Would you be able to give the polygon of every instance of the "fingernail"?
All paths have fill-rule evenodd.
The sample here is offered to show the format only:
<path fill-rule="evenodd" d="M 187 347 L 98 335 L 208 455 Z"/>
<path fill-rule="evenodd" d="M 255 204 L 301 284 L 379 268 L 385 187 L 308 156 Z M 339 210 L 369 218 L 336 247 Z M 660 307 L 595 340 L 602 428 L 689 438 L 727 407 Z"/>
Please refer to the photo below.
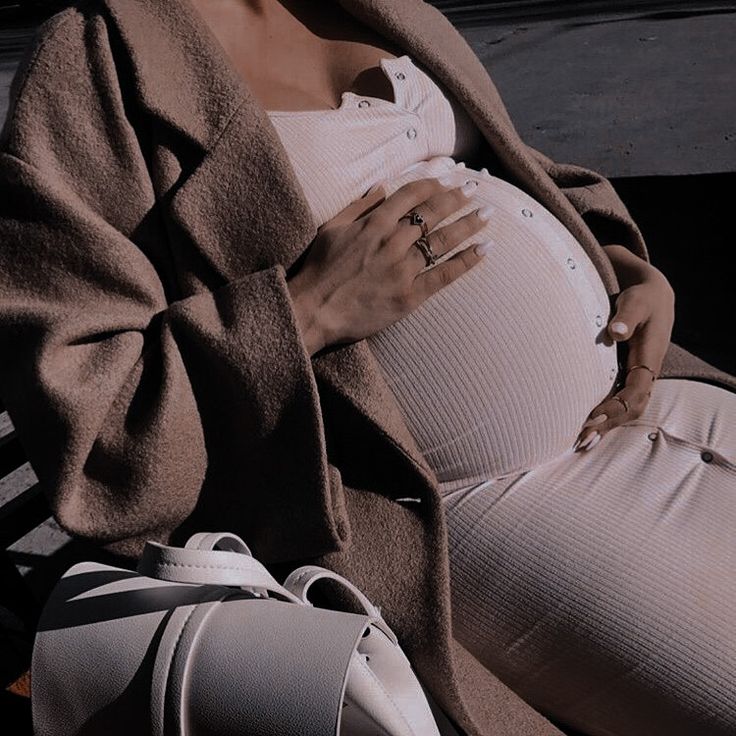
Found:
<path fill-rule="evenodd" d="M 383 183 L 381 182 L 379 183 L 374 185 L 368 190 L 364 196 L 368 196 L 374 193 L 383 188 Z"/>
<path fill-rule="evenodd" d="M 461 187 L 461 191 L 463 195 L 467 196 L 474 191 L 477 186 L 478 186 L 478 182 L 474 180 L 469 180 Z"/>
<path fill-rule="evenodd" d="M 614 322 L 611 326 L 612 331 L 617 334 L 624 334 L 629 330 L 626 324 L 622 322 Z"/>
<path fill-rule="evenodd" d="M 579 445 L 578 444 L 578 449 L 582 449 L 586 447 L 592 441 L 593 441 L 596 436 L 601 437 L 597 431 L 593 430 L 584 436 Z"/>
<path fill-rule="evenodd" d="M 609 417 L 604 413 L 599 415 L 594 418 L 585 422 L 583 428 L 590 426 L 595 426 L 600 424 L 606 421 Z"/>
<path fill-rule="evenodd" d="M 477 217 L 484 221 L 488 221 L 492 213 L 494 212 L 494 208 L 488 205 L 486 205 L 477 210 L 476 213 Z"/>
<path fill-rule="evenodd" d="M 482 256 L 486 254 L 490 249 L 494 243 L 489 240 L 475 246 L 475 253 Z"/>
<path fill-rule="evenodd" d="M 600 441 L 602 436 L 598 433 L 596 433 L 596 435 L 592 441 L 584 448 L 586 452 L 589 451 Z"/>

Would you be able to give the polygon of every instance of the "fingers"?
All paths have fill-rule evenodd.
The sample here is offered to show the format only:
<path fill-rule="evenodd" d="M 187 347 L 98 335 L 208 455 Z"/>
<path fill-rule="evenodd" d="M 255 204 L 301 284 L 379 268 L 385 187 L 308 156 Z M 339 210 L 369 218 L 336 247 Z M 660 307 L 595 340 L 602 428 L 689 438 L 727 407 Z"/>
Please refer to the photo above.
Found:
<path fill-rule="evenodd" d="M 467 247 L 460 251 L 443 262 L 419 274 L 414 282 L 414 288 L 422 301 L 454 281 L 469 270 L 484 258 L 486 251 L 475 247 Z"/>
<path fill-rule="evenodd" d="M 650 399 L 652 390 L 652 376 L 648 371 L 640 370 L 635 370 L 627 373 L 626 382 L 623 388 L 607 398 L 592 411 L 583 426 L 572 448 L 577 451 L 583 450 L 587 451 L 597 444 L 604 435 L 613 429 L 628 422 L 639 418 L 644 412 Z"/>
<path fill-rule="evenodd" d="M 359 199 L 351 203 L 332 218 L 328 223 L 332 226 L 337 226 L 349 224 L 373 211 L 376 207 L 384 201 L 386 191 L 382 181 L 373 186 Z"/>
<path fill-rule="evenodd" d="M 608 332 L 612 340 L 619 341 L 629 339 L 639 325 L 645 322 L 650 315 L 650 307 L 643 294 L 635 287 L 630 287 L 619 294 L 616 303 L 616 310 L 608 325 Z"/>
<path fill-rule="evenodd" d="M 411 224 L 405 216 L 412 211 L 416 211 L 423 218 L 429 232 L 453 213 L 466 206 L 471 200 L 470 194 L 478 184 L 474 180 L 467 186 L 447 188 L 439 179 L 429 178 L 414 181 L 404 185 L 388 197 L 370 216 L 370 221 L 384 233 L 384 243 L 400 248 L 404 253 L 408 252 L 415 240 L 422 235 L 422 229 L 417 225 Z"/>
<path fill-rule="evenodd" d="M 459 246 L 481 230 L 489 222 L 492 212 L 492 208 L 487 206 L 476 209 L 440 228 L 434 230 L 427 236 L 432 252 L 438 257 L 443 256 Z M 418 274 L 427 263 L 421 250 L 412 242 L 409 248 L 409 257 L 416 261 L 416 269 Z"/>

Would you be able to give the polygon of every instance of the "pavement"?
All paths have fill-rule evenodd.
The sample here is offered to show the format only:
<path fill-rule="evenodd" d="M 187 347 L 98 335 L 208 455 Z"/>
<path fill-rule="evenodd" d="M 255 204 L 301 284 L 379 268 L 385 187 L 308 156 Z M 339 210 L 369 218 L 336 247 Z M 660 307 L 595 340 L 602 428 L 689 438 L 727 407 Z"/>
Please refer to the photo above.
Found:
<path fill-rule="evenodd" d="M 523 139 L 556 160 L 592 167 L 610 177 L 715 173 L 736 171 L 736 33 L 736 4 L 733 9 L 643 12 L 495 24 L 460 29 L 494 80 Z"/>

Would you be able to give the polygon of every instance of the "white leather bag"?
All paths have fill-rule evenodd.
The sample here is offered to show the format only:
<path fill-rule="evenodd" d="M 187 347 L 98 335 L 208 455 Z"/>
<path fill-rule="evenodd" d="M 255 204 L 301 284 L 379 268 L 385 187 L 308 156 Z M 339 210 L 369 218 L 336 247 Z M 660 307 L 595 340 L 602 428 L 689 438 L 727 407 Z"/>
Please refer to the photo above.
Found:
<path fill-rule="evenodd" d="M 424 692 L 394 634 L 376 608 L 356 586 L 330 570 L 315 566 L 298 567 L 280 586 L 239 537 L 226 533 L 192 535 L 183 549 L 147 542 L 136 572 L 89 561 L 69 568 L 53 591 L 42 613 L 34 646 L 31 671 L 33 724 L 36 736 L 206 736 L 440 736 Z M 327 576 L 348 587 L 365 611 L 364 615 L 314 606 L 306 597 L 310 584 Z"/>

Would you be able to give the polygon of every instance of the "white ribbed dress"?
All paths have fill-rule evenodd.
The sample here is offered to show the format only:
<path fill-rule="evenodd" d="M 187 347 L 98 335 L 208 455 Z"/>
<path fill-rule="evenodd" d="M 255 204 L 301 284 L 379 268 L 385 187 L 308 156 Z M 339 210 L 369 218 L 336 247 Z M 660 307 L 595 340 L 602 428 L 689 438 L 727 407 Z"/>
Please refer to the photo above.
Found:
<path fill-rule="evenodd" d="M 283 142 L 317 222 L 322 225 L 379 180 L 384 180 L 388 195 L 409 181 L 451 173 L 459 185 L 471 178 L 480 182 L 469 204 L 438 224 L 437 228 L 487 203 L 495 209 L 487 226 L 445 256 L 489 237 L 496 242 L 490 254 L 467 274 L 431 297 L 402 320 L 369 337 L 368 342 L 404 412 L 409 428 L 446 492 L 491 477 L 529 469 L 570 448 L 591 408 L 605 397 L 617 376 L 616 344 L 603 339 L 611 306 L 600 276 L 578 242 L 552 214 L 524 192 L 501 179 L 465 167 L 461 159 L 472 156 L 483 139 L 470 118 L 408 55 L 380 61 L 394 88 L 395 102 L 345 92 L 338 110 L 268 112 Z"/>
<path fill-rule="evenodd" d="M 481 133 L 442 85 L 406 55 L 379 62 L 394 88 L 394 101 L 344 92 L 339 109 L 324 111 L 268 111 L 319 225 L 384 179 L 388 194 L 415 178 L 453 173 L 459 184 L 472 177 L 480 182 L 470 204 L 439 225 L 487 203 L 496 211 L 482 232 L 457 248 L 491 237 L 496 245 L 483 261 L 404 318 L 367 339 L 421 449 L 439 478 L 448 523 L 454 636 L 537 708 L 593 736 L 734 736 L 736 732 L 736 394 L 702 382 L 668 379 L 656 381 L 643 416 L 609 432 L 591 452 L 573 453 L 571 446 L 586 416 L 609 391 L 617 371 L 615 347 L 602 340 L 611 308 L 597 272 L 573 236 L 540 204 L 503 180 L 466 167 L 481 143 Z"/>

